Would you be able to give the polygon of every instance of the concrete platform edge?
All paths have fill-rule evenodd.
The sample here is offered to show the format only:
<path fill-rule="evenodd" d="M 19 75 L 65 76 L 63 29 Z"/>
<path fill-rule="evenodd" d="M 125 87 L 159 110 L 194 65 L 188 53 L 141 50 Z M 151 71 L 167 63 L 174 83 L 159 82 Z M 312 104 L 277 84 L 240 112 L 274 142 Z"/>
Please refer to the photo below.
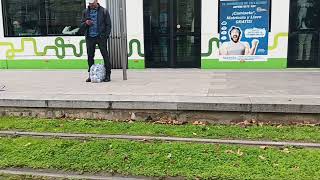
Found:
<path fill-rule="evenodd" d="M 320 114 L 320 100 L 312 98 L 302 98 L 287 100 L 288 98 L 279 99 L 267 98 L 263 101 L 258 101 L 251 97 L 242 97 L 240 100 L 239 97 L 212 97 L 196 99 L 196 97 L 193 101 L 191 97 L 181 98 L 182 97 L 174 99 L 161 99 L 158 101 L 151 100 L 146 98 L 137 98 L 137 100 L 127 100 L 120 98 L 117 100 L 116 98 L 96 100 L 69 99 L 67 100 L 50 98 L 38 100 L 30 98 L 26 99 L 18 99 L 10 98 L 6 99 L 4 98 L 0 99 L 0 107 L 21 108 L 57 108 L 80 109 L 95 109 L 118 110 L 162 110 L 185 111 L 202 111 L 225 112 L 274 113 L 287 113 L 310 114 Z M 199 101 L 203 100 L 203 102 Z"/>

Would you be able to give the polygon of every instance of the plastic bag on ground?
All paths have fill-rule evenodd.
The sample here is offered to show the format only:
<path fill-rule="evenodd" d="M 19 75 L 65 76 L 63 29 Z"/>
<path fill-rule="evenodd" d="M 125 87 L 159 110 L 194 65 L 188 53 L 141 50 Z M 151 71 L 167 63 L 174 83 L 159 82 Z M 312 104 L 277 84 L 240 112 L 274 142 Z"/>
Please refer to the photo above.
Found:
<path fill-rule="evenodd" d="M 103 82 L 104 78 L 105 80 L 106 74 L 106 70 L 104 65 L 100 64 L 94 64 L 90 69 L 90 78 L 92 83 L 99 83 Z"/>

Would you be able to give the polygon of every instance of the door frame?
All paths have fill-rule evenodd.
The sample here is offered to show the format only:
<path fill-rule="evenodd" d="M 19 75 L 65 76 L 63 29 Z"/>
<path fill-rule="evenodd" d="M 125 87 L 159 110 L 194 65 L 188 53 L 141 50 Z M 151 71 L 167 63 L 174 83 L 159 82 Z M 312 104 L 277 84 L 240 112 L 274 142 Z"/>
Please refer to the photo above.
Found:
<path fill-rule="evenodd" d="M 201 38 L 202 32 L 201 34 L 202 16 L 202 0 L 194 0 L 195 2 L 194 6 L 198 6 L 200 7 L 194 7 L 199 9 L 195 9 L 196 15 L 196 19 L 199 26 L 198 31 L 200 32 L 186 33 L 180 33 L 176 32 L 177 24 L 176 20 L 177 18 L 177 0 L 168 0 L 168 7 L 169 5 L 168 12 L 168 25 L 169 29 L 168 36 L 168 46 L 169 44 L 168 53 L 168 61 L 167 63 L 161 62 L 163 63 L 154 63 L 156 62 L 150 63 L 148 60 L 146 55 L 145 58 L 145 62 L 146 68 L 200 68 L 201 66 Z M 199 41 L 199 47 L 196 47 L 197 52 L 197 57 L 192 63 L 188 62 L 184 63 L 178 63 L 177 60 L 177 46 L 176 37 L 179 36 L 186 36 L 191 34 L 195 36 L 195 37 L 199 38 L 198 43 Z M 146 42 L 144 47 L 146 52 L 146 48 L 148 48 L 148 44 L 147 46 Z M 152 1 L 150 0 L 143 0 L 146 1 Z M 144 21 L 144 27 L 145 25 L 146 21 L 145 23 Z M 144 36 L 146 35 L 144 31 Z M 144 6 L 143 9 L 145 8 Z"/>

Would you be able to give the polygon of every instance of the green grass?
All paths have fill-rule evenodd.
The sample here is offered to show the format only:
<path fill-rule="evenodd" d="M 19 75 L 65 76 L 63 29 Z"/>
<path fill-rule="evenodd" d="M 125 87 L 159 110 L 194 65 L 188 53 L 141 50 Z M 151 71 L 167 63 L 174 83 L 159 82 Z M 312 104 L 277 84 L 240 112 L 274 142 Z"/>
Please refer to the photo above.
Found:
<path fill-rule="evenodd" d="M 157 177 L 168 177 L 166 176 L 194 178 L 198 177 L 206 179 L 215 177 L 219 179 L 284 179 L 307 180 L 318 179 L 320 176 L 320 151 L 315 149 L 297 149 L 289 148 L 288 152 L 275 148 L 269 148 L 265 150 L 258 147 L 246 147 L 223 145 L 195 144 L 185 143 L 143 142 L 120 140 L 98 140 L 86 141 L 54 139 L 26 138 L 0 138 L 0 168 L 15 167 L 23 167 L 45 169 L 54 169 L 70 171 L 97 173 L 114 173 L 126 175 Z"/>
<path fill-rule="evenodd" d="M 80 133 L 105 134 L 116 134 L 139 135 L 168 136 L 181 137 L 191 137 L 233 139 L 252 139 L 282 141 L 293 141 L 316 142 L 320 142 L 320 127 L 298 126 L 283 126 L 279 127 L 266 125 L 264 126 L 253 126 L 245 128 L 234 125 L 212 125 L 206 126 L 184 125 L 179 126 L 169 125 L 164 125 L 139 122 L 131 123 L 104 121 L 82 120 L 53 120 L 41 119 L 19 118 L 0 117 L 0 130 L 16 130 L 23 131 L 46 132 L 57 132 Z"/>

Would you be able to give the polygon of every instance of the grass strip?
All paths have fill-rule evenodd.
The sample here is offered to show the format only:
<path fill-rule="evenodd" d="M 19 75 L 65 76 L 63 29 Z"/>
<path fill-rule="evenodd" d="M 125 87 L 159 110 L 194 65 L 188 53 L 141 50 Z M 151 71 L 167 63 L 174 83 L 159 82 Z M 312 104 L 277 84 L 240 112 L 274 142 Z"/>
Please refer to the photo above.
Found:
<path fill-rule="evenodd" d="M 115 173 L 125 175 L 145 176 L 154 177 L 181 177 L 210 179 L 208 178 L 227 179 L 295 179 L 295 180 L 316 179 L 320 177 L 320 151 L 315 149 L 300 149 L 288 148 L 284 149 L 270 148 L 264 149 L 257 147 L 199 144 L 184 143 L 152 142 L 141 142 L 121 140 L 92 140 L 88 141 L 57 139 L 25 138 L 0 138 L 0 168 L 16 167 L 23 168 L 52 169 L 70 171 L 94 173 Z"/>
<path fill-rule="evenodd" d="M 224 139 L 238 139 L 261 140 L 286 141 L 320 142 L 320 127 L 298 126 L 283 126 L 279 127 L 267 125 L 261 126 L 252 126 L 244 128 L 236 125 L 210 125 L 206 126 L 184 125 L 179 126 L 173 125 L 164 125 L 140 122 L 130 123 L 106 121 L 82 120 L 56 120 L 40 119 L 24 118 L 4 117 L 0 117 L 0 130 L 13 130 L 39 132 L 49 132 L 78 133 L 101 134 L 115 134 L 138 135 L 163 136 L 182 137 L 207 138 Z"/>

